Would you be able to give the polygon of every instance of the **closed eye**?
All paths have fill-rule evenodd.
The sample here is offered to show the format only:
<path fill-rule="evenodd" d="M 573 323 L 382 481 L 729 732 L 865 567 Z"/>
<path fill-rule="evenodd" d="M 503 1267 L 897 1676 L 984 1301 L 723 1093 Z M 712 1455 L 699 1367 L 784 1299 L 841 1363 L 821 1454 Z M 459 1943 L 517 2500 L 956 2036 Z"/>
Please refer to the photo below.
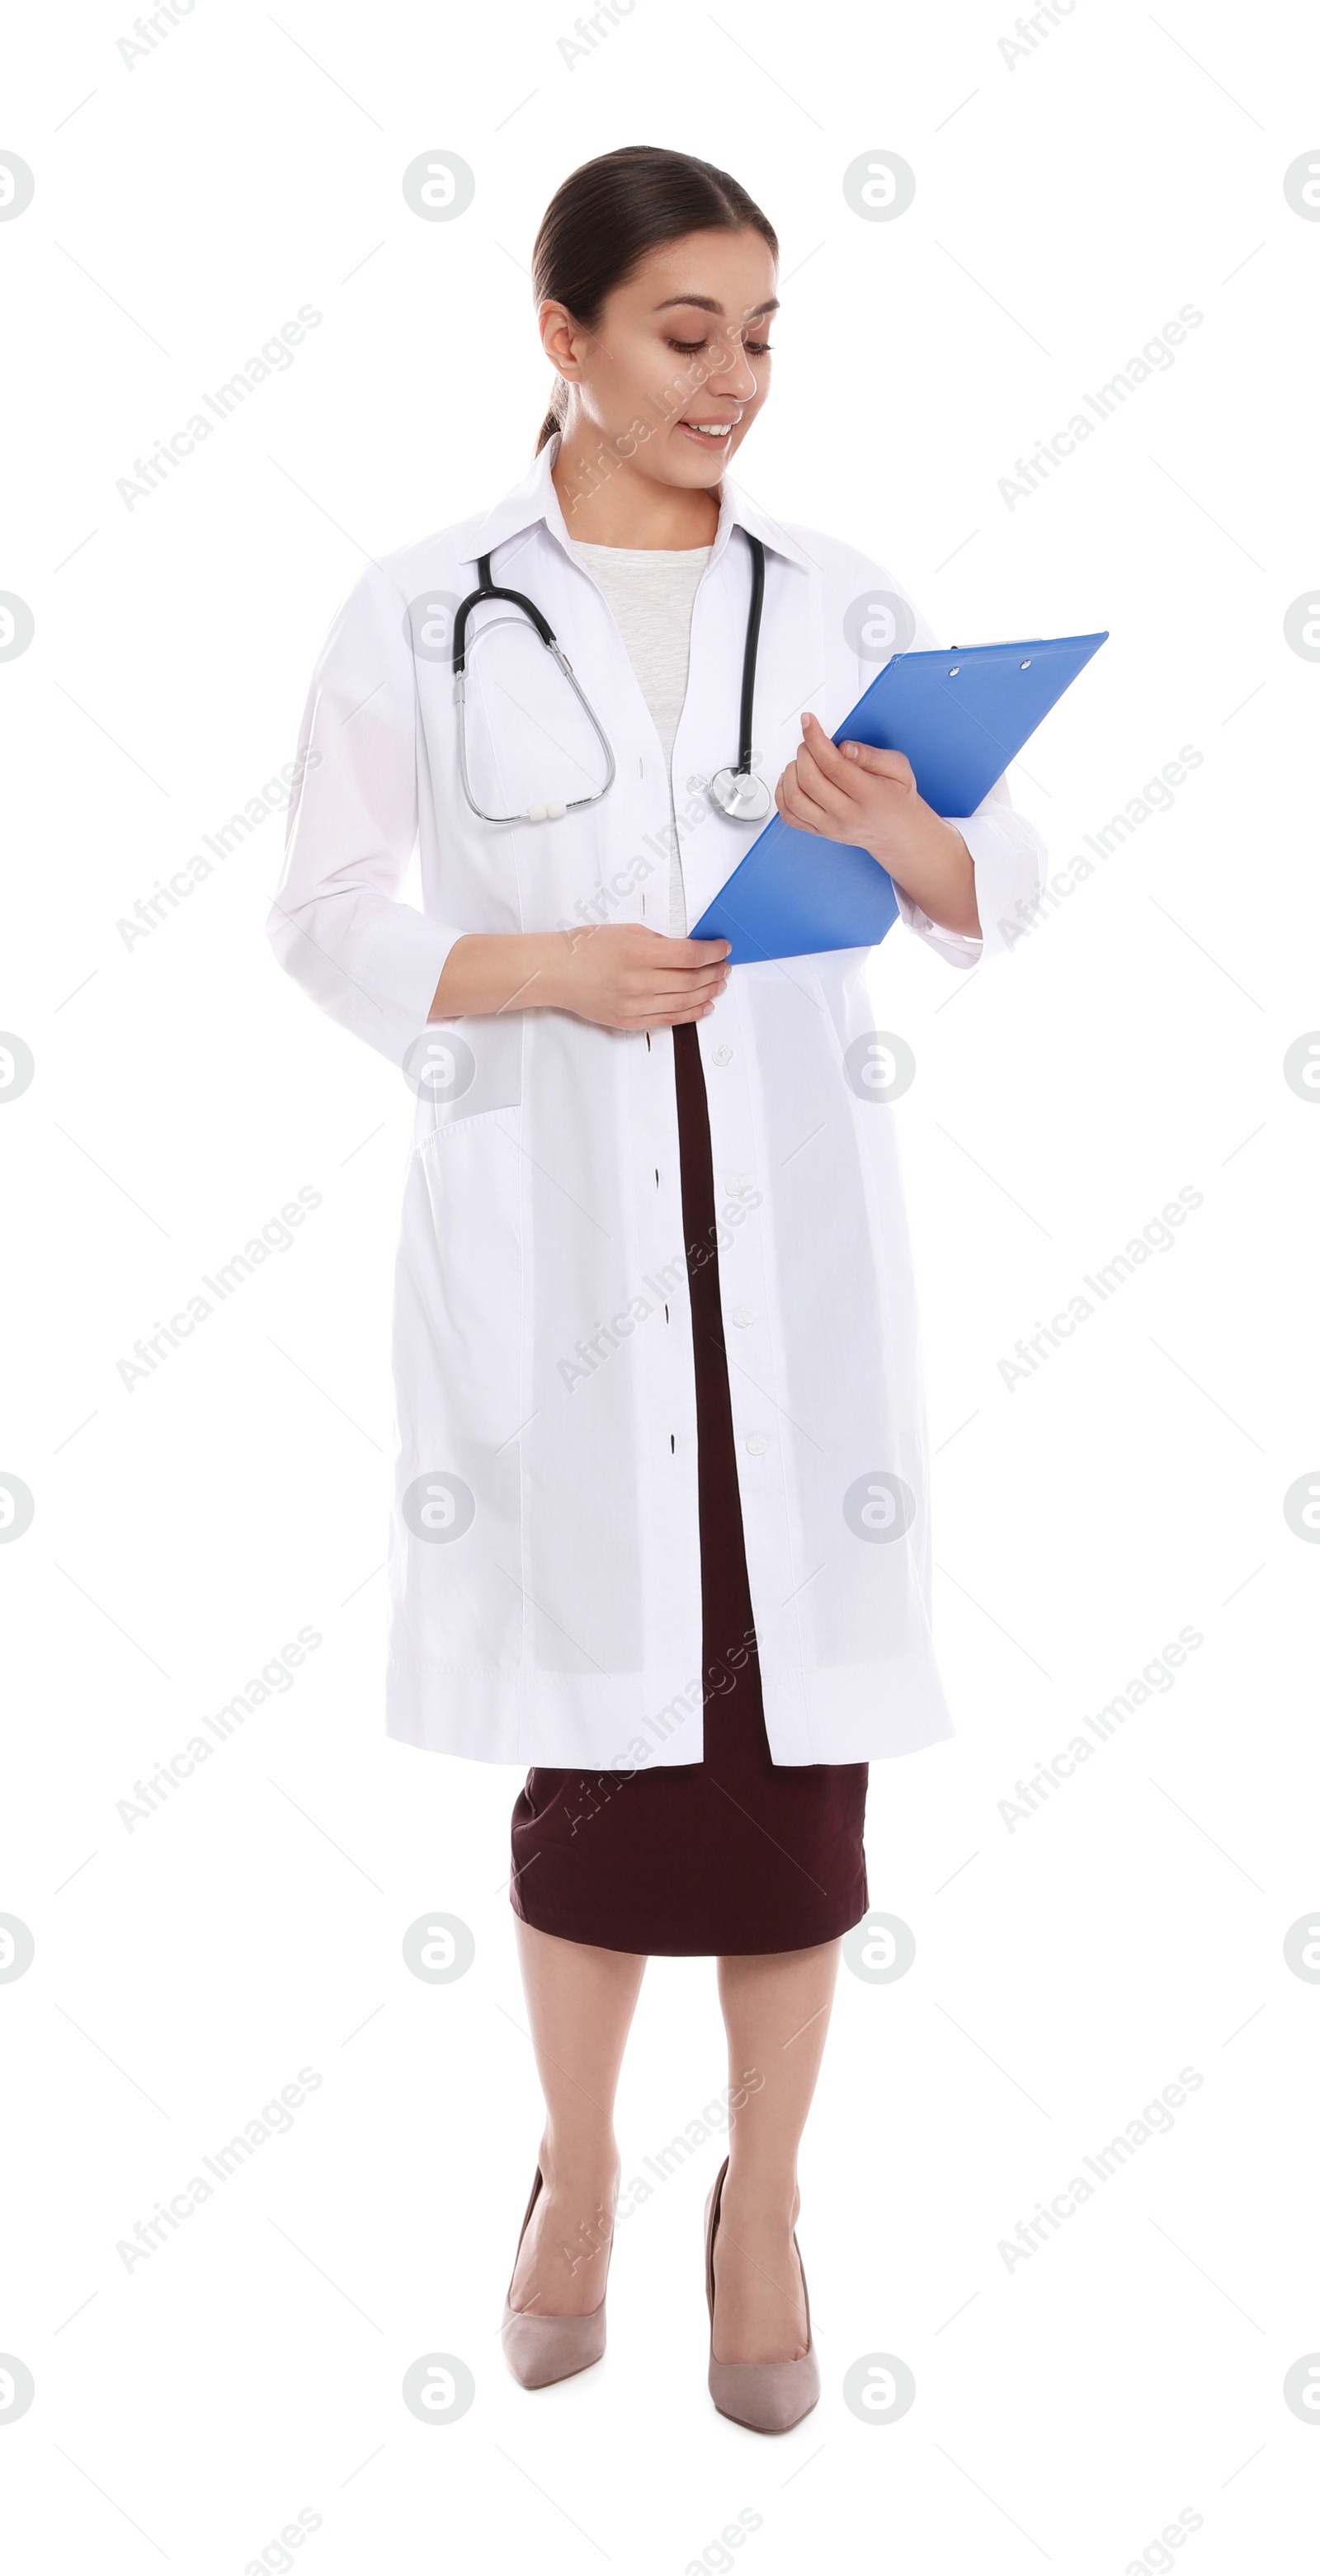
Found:
<path fill-rule="evenodd" d="M 689 343 L 670 337 L 667 344 L 676 351 L 685 354 L 697 354 L 709 344 L 702 340 Z M 754 356 L 763 356 L 771 353 L 772 344 L 758 341 L 748 341 L 743 344 L 747 354 Z"/>

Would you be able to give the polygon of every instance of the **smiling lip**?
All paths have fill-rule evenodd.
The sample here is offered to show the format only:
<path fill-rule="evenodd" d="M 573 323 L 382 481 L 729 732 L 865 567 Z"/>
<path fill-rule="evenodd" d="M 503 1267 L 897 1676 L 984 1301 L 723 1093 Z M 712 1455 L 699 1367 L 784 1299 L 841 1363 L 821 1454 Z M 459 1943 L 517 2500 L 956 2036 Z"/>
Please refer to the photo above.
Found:
<path fill-rule="evenodd" d="M 683 419 L 677 424 L 690 434 L 712 447 L 728 437 L 738 424 L 734 422 L 718 423 L 702 423 L 687 419 Z"/>

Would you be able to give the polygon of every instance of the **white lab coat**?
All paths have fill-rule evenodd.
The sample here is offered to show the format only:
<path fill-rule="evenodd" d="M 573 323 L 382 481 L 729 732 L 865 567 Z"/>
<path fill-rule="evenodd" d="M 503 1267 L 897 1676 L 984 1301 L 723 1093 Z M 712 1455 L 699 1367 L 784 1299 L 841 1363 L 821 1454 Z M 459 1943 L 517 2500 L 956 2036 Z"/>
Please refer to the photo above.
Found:
<path fill-rule="evenodd" d="M 715 1639 L 704 1677 L 695 1405 L 671 1031 L 621 1033 L 543 1008 L 426 1027 L 449 947 L 462 933 L 538 931 L 585 918 L 667 927 L 669 794 L 658 735 L 602 593 L 571 549 L 551 474 L 555 441 L 496 507 L 373 564 L 340 606 L 312 681 L 272 940 L 280 961 L 320 1006 L 420 1085 L 404 1189 L 394 1320 L 397 1435 L 386 1719 L 391 1736 L 467 1758 L 599 1770 L 699 1761 L 705 1704 L 746 1656 L 743 1638 Z M 893 1114 L 846 1074 L 845 1050 L 874 1025 L 862 949 L 739 967 L 698 1033 L 708 1095 L 733 1425 L 768 1740 L 775 1764 L 847 1763 L 909 1751 L 952 1733 L 931 1641 L 930 1482 L 917 1318 Z M 760 769 L 771 784 L 797 749 L 804 704 L 832 731 L 876 673 L 845 633 L 845 612 L 876 589 L 903 596 L 894 576 L 835 538 L 768 519 L 726 477 L 713 549 L 694 601 L 689 685 L 671 760 L 690 927 L 762 828 L 728 821 L 700 790 L 734 756 L 751 561 L 739 525 L 768 549 L 753 732 Z M 605 798 L 555 822 L 499 828 L 476 820 L 460 792 L 449 645 L 452 615 L 491 550 L 494 580 L 527 592 L 550 620 L 613 744 L 618 776 Z M 472 654 L 468 706 L 472 787 L 491 813 L 564 792 L 565 758 L 597 785 L 604 764 L 563 680 L 535 636 L 512 624 Z M 974 861 L 983 943 L 940 930 L 904 898 L 902 920 L 958 966 L 1004 947 L 1001 925 L 1041 884 L 1044 848 L 1001 784 L 961 829 Z M 398 899 L 413 849 L 419 849 L 422 910 Z"/>

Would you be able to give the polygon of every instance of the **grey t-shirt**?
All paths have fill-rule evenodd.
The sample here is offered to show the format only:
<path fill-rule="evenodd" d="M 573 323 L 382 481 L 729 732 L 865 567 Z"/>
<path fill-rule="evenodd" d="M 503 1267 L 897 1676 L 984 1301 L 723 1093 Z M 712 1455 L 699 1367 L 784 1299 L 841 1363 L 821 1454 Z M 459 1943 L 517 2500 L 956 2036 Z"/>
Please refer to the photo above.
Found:
<path fill-rule="evenodd" d="M 596 580 L 611 610 L 658 732 L 668 768 L 687 688 L 691 618 L 695 593 L 711 552 L 710 546 L 680 550 L 632 549 L 570 541 L 573 550 Z M 670 791 L 672 837 L 668 929 L 670 937 L 687 935 L 686 906 L 671 778 Z"/>

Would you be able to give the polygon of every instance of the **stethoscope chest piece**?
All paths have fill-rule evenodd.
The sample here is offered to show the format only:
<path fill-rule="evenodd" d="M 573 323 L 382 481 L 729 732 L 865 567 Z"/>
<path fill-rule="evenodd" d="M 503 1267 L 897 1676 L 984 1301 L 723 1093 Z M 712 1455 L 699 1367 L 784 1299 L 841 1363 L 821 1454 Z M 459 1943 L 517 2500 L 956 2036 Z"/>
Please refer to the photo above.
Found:
<path fill-rule="evenodd" d="M 714 802 L 725 815 L 734 820 L 761 820 L 769 814 L 772 802 L 770 790 L 762 779 L 749 771 L 727 767 L 717 772 L 710 782 L 710 793 Z"/>

